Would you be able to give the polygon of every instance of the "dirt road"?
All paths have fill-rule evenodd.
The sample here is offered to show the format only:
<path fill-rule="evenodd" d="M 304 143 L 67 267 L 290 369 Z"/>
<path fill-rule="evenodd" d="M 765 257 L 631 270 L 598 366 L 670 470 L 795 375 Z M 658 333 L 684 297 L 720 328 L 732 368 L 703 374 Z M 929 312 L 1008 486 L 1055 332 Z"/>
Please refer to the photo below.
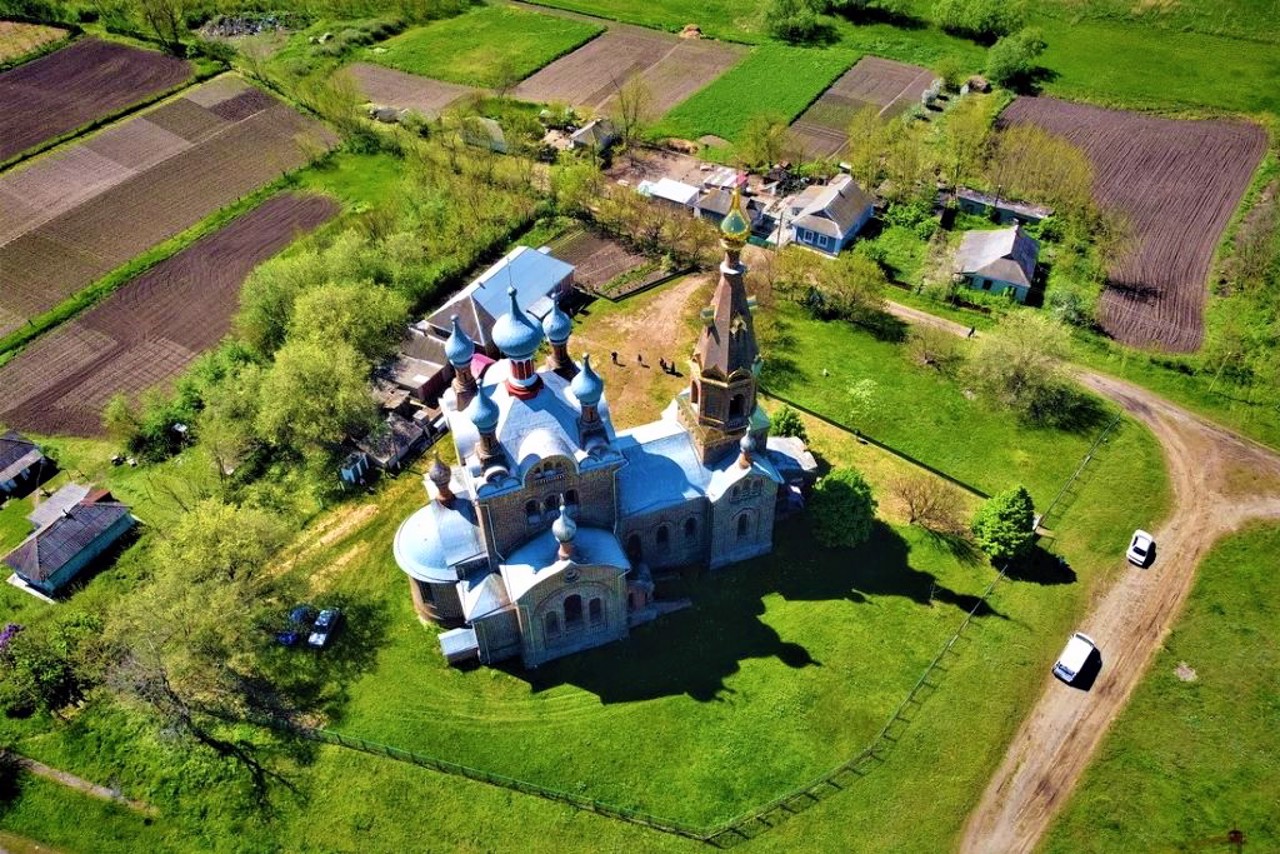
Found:
<path fill-rule="evenodd" d="M 1163 447 L 1173 493 L 1173 510 L 1167 521 L 1155 534 L 1157 549 L 1155 564 L 1149 569 L 1125 568 L 1078 626 L 1098 643 L 1103 665 L 1090 691 L 1072 689 L 1046 674 L 1044 691 L 1019 730 L 966 827 L 959 849 L 964 852 L 1032 852 L 1073 790 L 1115 718 L 1124 707 L 1184 604 L 1200 561 L 1216 540 L 1253 519 L 1280 519 L 1280 455 L 1208 423 L 1145 390 L 1116 379 L 1082 371 L 1077 376 L 1084 385 L 1118 403 L 1152 430 Z"/>

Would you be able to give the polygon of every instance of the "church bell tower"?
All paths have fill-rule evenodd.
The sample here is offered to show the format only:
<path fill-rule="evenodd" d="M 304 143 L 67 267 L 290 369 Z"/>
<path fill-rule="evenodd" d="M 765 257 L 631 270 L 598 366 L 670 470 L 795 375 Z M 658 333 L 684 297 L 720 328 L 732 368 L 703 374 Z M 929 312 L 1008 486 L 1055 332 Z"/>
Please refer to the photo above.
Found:
<path fill-rule="evenodd" d="M 704 463 L 711 463 L 728 452 L 737 450 L 739 441 L 749 432 L 757 409 L 756 394 L 761 359 L 754 333 L 752 314 L 756 303 L 747 295 L 743 278 L 746 272 L 740 256 L 750 234 L 750 222 L 743 211 L 740 191 L 735 189 L 730 209 L 721 224 L 721 243 L 726 253 L 720 267 L 720 279 L 712 300 L 701 312 L 703 327 L 690 363 L 690 384 L 686 406 L 681 407 L 681 415 L 694 438 Z"/>

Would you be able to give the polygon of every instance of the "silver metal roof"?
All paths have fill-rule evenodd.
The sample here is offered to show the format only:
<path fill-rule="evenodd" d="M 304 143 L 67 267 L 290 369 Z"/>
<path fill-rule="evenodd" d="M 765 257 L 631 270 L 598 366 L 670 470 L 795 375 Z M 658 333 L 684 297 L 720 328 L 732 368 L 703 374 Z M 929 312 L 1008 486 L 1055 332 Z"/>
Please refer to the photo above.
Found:
<path fill-rule="evenodd" d="M 572 560 L 561 560 L 558 556 L 559 543 L 549 530 L 540 533 L 513 552 L 500 567 L 511 601 L 517 602 L 535 586 L 560 574 L 573 565 L 600 565 L 616 567 L 622 574 L 630 570 L 630 563 L 620 543 L 611 531 L 580 525 L 572 542 L 574 556 Z"/>

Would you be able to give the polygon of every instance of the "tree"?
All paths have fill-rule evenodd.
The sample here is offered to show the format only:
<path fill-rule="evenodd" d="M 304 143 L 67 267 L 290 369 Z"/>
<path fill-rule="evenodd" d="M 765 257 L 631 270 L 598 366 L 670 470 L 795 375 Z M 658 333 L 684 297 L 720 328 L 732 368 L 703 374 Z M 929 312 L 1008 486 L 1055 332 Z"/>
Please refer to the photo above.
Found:
<path fill-rule="evenodd" d="M 182 38 L 186 30 L 185 25 L 186 8 L 184 0 L 138 0 L 138 8 L 146 25 L 154 32 L 167 51 L 178 57 L 185 56 L 186 50 Z"/>
<path fill-rule="evenodd" d="M 962 505 L 960 496 L 956 489 L 939 478 L 920 472 L 915 472 L 896 477 L 890 484 L 891 493 L 897 498 L 908 518 L 908 522 L 938 533 L 951 534 L 960 532 L 964 527 L 961 521 Z"/>
<path fill-rule="evenodd" d="M 756 113 L 747 120 L 739 140 L 737 152 L 744 164 L 753 168 L 766 168 L 783 159 L 788 143 L 788 123 L 782 115 L 774 112 Z"/>
<path fill-rule="evenodd" d="M 931 69 L 942 80 L 945 87 L 951 91 L 958 91 L 963 84 L 970 70 L 964 61 L 954 54 L 948 54 L 936 61 Z"/>
<path fill-rule="evenodd" d="M 790 42 L 807 42 L 817 37 L 823 28 L 812 0 L 773 0 L 765 12 L 765 23 L 770 33 L 780 39 Z"/>
<path fill-rule="evenodd" d="M 1069 349 L 1069 335 L 1060 323 L 1042 315 L 1019 311 L 1005 318 L 998 330 L 986 334 L 979 339 L 969 366 L 970 379 L 978 389 L 1033 423 L 1051 423 L 1062 416 L 1063 391 L 1066 387 L 1060 366 Z"/>
<path fill-rule="evenodd" d="M 619 88 L 613 106 L 613 115 L 617 131 L 624 147 L 630 152 L 635 144 L 653 120 L 653 92 L 642 76 L 635 74 L 628 78 Z"/>
<path fill-rule="evenodd" d="M 780 409 L 771 416 L 771 431 L 774 435 L 782 437 L 796 437 L 804 441 L 808 441 L 807 431 L 804 423 L 799 414 L 789 406 L 784 404 Z"/>
<path fill-rule="evenodd" d="M 986 73 L 991 80 L 1000 85 L 1013 89 L 1023 88 L 1033 77 L 1038 67 L 1036 61 L 1045 49 L 1047 45 L 1038 29 L 1025 29 L 1013 34 L 1001 37 L 988 51 Z"/>
<path fill-rule="evenodd" d="M 57 714 L 64 708 L 83 699 L 87 691 L 102 678 L 102 671 L 99 639 L 103 623 L 97 615 L 78 613 L 59 619 L 51 625 L 31 626 L 10 634 L 0 652 L 0 705 L 8 714 L 22 716 L 41 710 Z"/>
<path fill-rule="evenodd" d="M 981 42 L 989 43 L 1018 29 L 1025 19 L 1025 9 L 1022 3 L 1015 0 L 937 0 L 933 10 L 935 23 L 944 30 L 969 37 Z"/>
<path fill-rule="evenodd" d="M 593 160 L 577 160 L 552 167 L 550 175 L 551 194 L 558 212 L 572 216 L 585 216 L 590 214 L 592 208 L 600 199 L 603 191 L 604 183 L 599 167 Z"/>
<path fill-rule="evenodd" d="M 391 353 L 402 338 L 409 309 L 408 299 L 387 288 L 368 283 L 346 285 L 329 283 L 306 291 L 296 299 L 289 330 L 289 341 L 318 336 L 327 340 L 341 340 L 349 344 L 365 359 L 375 361 Z"/>
<path fill-rule="evenodd" d="M 980 176 L 990 143 L 991 131 L 995 118 L 996 98 L 974 94 L 962 99 L 949 110 L 940 130 L 941 152 L 940 165 L 944 177 L 956 185 L 968 183 Z"/>
<path fill-rule="evenodd" d="M 994 562 L 1003 563 L 1024 557 L 1030 550 L 1035 541 L 1033 501 L 1025 487 L 1018 486 L 996 495 L 986 501 L 975 517 L 972 527 L 976 543 Z"/>
<path fill-rule="evenodd" d="M 317 336 L 288 343 L 277 352 L 275 362 L 264 377 L 256 426 L 268 441 L 301 451 L 333 445 L 349 435 L 361 435 L 374 425 L 375 409 L 368 390 L 369 365 L 352 346 L 344 341 L 329 341 Z"/>
<path fill-rule="evenodd" d="M 889 124 L 880 117 L 880 112 L 875 106 L 865 106 L 855 113 L 847 129 L 848 145 L 843 157 L 850 165 L 850 173 L 861 186 L 869 191 L 874 192 L 880 181 L 882 169 L 881 163 L 889 141 Z"/>
<path fill-rule="evenodd" d="M 818 258 L 810 273 L 810 288 L 806 298 L 811 311 L 823 318 L 848 320 L 858 323 L 866 321 L 884 308 L 883 292 L 888 281 L 883 270 L 875 261 L 859 253 L 844 253 L 833 262 Z"/>
<path fill-rule="evenodd" d="M 112 396 L 103 411 L 102 422 L 104 428 L 112 441 L 125 445 L 129 444 L 140 429 L 140 421 L 136 411 L 125 394 L 121 392 Z"/>
<path fill-rule="evenodd" d="M 955 335 L 948 331 L 932 325 L 917 325 L 911 330 L 908 341 L 908 350 L 913 361 L 921 365 L 933 368 L 946 375 L 953 374 L 963 359 L 961 350 L 962 342 Z"/>
<path fill-rule="evenodd" d="M 1034 125 L 1022 124 L 1006 128 L 997 135 L 994 154 L 989 161 L 989 181 L 1004 195 L 1047 203 L 1055 206 L 1062 213 L 1077 215 L 1092 213 L 1093 167 L 1086 154 L 1064 137 L 1052 134 Z"/>
<path fill-rule="evenodd" d="M 860 545 L 870 537 L 878 505 L 868 484 L 859 472 L 850 468 L 838 468 L 832 470 L 815 485 L 808 507 L 808 514 L 812 524 L 815 538 L 823 546 L 851 548 Z"/>
<path fill-rule="evenodd" d="M 305 249 L 290 255 L 275 258 L 255 268 L 241 288 L 240 309 L 235 319 L 236 330 L 245 341 L 262 355 L 270 355 L 283 345 L 293 313 L 295 300 L 306 290 L 327 280 L 331 275 L 331 268 L 321 253 L 313 249 Z"/>

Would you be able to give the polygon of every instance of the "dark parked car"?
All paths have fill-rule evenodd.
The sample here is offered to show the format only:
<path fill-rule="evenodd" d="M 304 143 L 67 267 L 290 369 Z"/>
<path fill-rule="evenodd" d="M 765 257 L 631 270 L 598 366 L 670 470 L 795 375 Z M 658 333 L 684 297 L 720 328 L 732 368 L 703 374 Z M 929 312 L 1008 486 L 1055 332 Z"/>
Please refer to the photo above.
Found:
<path fill-rule="evenodd" d="M 318 615 L 317 610 L 312 606 L 304 604 L 295 607 L 289 613 L 287 626 L 276 633 L 276 639 L 281 645 L 293 647 L 309 634 Z"/>
<path fill-rule="evenodd" d="M 307 641 L 309 646 L 317 649 L 326 647 L 341 624 L 342 614 L 339 609 L 333 608 L 321 611 L 315 621 Z"/>

